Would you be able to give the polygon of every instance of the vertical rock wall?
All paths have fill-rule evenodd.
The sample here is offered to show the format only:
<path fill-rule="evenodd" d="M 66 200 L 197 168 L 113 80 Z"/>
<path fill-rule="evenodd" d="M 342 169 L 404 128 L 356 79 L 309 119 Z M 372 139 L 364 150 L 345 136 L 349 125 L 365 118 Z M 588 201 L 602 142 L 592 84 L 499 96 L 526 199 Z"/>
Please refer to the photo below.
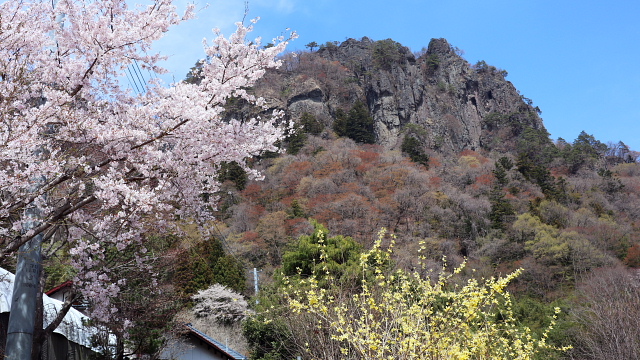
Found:
<path fill-rule="evenodd" d="M 340 44 L 329 44 L 314 53 L 304 53 L 298 61 L 299 65 L 280 73 L 279 87 L 286 83 L 287 92 L 279 107 L 286 109 L 294 119 L 304 112 L 309 112 L 329 126 L 337 108 L 348 109 L 357 98 L 365 101 L 375 122 L 377 142 L 388 147 L 397 146 L 407 124 L 414 124 L 413 128 L 423 129 L 421 140 L 430 148 L 441 151 L 456 151 L 486 147 L 491 143 L 513 140 L 524 127 L 543 128 L 542 121 L 533 107 L 522 98 L 514 86 L 505 79 L 505 72 L 483 63 L 478 66 L 470 66 L 445 39 L 432 39 L 426 52 L 418 58 L 407 48 L 391 40 L 373 41 L 365 37 L 361 40 L 349 39 Z M 500 120 L 487 124 L 486 119 L 491 113 Z M 512 138 L 510 139 L 490 139 L 497 136 Z"/>

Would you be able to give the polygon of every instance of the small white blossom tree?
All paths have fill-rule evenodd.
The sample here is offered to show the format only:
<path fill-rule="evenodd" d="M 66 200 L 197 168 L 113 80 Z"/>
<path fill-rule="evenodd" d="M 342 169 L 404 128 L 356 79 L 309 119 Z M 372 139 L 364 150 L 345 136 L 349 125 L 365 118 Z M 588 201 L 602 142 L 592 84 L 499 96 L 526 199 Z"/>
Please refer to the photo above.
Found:
<path fill-rule="evenodd" d="M 199 292 L 191 297 L 195 302 L 193 309 L 194 315 L 198 318 L 204 318 L 208 320 L 224 324 L 234 323 L 243 320 L 247 317 L 249 309 L 248 304 L 243 296 L 220 284 L 215 284 L 206 289 L 198 291 Z"/>
<path fill-rule="evenodd" d="M 208 288 L 200 291 L 191 297 L 194 302 L 193 308 L 188 312 L 184 312 L 179 317 L 178 321 L 189 322 L 200 330 L 218 340 L 224 342 L 236 351 L 245 352 L 248 347 L 247 342 L 243 335 L 242 323 L 250 315 L 251 311 L 246 300 L 243 296 L 220 284 L 214 284 Z"/>

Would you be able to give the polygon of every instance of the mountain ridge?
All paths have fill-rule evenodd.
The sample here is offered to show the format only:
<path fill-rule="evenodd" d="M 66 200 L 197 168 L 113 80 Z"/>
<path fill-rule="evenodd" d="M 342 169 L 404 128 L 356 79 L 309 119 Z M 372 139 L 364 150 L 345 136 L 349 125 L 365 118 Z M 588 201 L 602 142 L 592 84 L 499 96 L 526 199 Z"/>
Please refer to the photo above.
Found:
<path fill-rule="evenodd" d="M 360 40 L 348 39 L 341 43 L 326 43 L 316 51 L 297 54 L 297 58 L 288 57 L 284 68 L 267 75 L 262 83 L 256 86 L 256 95 L 265 97 L 274 109 L 285 110 L 293 120 L 308 112 L 327 126 L 333 125 L 338 109 L 348 110 L 357 100 L 365 103 L 374 121 L 376 143 L 392 148 L 400 145 L 406 125 L 411 124 L 424 130 L 420 140 L 425 147 L 433 151 L 456 152 L 468 150 L 490 149 L 500 145 L 505 150 L 513 150 L 517 136 L 527 127 L 547 132 L 537 110 L 528 99 L 521 96 L 513 84 L 505 79 L 506 72 L 482 62 L 472 66 L 444 39 L 432 39 L 427 49 L 417 57 L 406 47 L 390 39 L 375 41 L 365 37 Z M 281 89 L 280 93 L 273 93 L 274 86 Z M 493 141 L 497 137 L 502 138 L 499 142 Z"/>

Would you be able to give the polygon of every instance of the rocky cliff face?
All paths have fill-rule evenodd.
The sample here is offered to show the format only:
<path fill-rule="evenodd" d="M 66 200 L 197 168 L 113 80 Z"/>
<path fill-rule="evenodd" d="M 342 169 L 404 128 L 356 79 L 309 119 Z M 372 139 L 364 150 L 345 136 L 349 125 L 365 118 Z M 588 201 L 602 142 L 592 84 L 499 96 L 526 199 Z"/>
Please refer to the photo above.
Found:
<path fill-rule="evenodd" d="M 397 146 L 404 133 L 411 132 L 429 148 L 441 151 L 459 151 L 465 149 L 498 148 L 510 143 L 527 127 L 543 129 L 542 121 L 529 101 L 521 96 L 513 85 L 505 79 L 506 72 L 481 62 L 471 67 L 445 39 L 432 39 L 426 51 L 417 58 L 409 49 L 391 40 L 373 41 L 365 37 L 361 40 L 350 39 L 340 44 L 329 43 L 316 52 L 301 54 L 297 57 L 288 59 L 284 68 L 276 73 L 269 74 L 256 91 L 270 100 L 273 107 L 286 110 L 294 120 L 306 111 L 330 126 L 338 109 L 348 109 L 357 100 L 365 101 L 374 120 L 377 142 L 388 147 Z"/>

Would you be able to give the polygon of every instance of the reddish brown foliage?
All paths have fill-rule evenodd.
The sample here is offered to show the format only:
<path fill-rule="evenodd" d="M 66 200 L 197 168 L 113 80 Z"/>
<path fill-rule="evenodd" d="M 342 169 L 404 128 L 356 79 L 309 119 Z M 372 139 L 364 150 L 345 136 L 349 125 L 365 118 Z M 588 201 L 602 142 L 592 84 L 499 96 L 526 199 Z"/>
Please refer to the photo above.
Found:
<path fill-rule="evenodd" d="M 463 150 L 460 155 L 461 156 L 471 156 L 475 157 L 479 160 L 481 164 L 485 164 L 490 161 L 488 158 L 475 151 L 471 150 Z"/>
<path fill-rule="evenodd" d="M 380 157 L 380 153 L 376 151 L 368 150 L 363 150 L 357 149 L 359 150 L 352 150 L 351 153 L 355 156 L 359 157 L 363 162 L 368 163 L 375 163 L 379 162 Z"/>
<path fill-rule="evenodd" d="M 343 163 L 338 161 L 333 161 L 323 164 L 322 164 L 320 168 L 313 172 L 313 176 L 322 178 L 339 172 L 343 170 L 344 168 Z"/>
<path fill-rule="evenodd" d="M 477 176 L 475 180 L 476 184 L 483 186 L 488 186 L 492 184 L 495 178 L 492 174 L 483 174 L 478 176 Z"/>
<path fill-rule="evenodd" d="M 299 182 L 303 177 L 311 174 L 313 165 L 310 161 L 295 161 L 290 164 L 283 170 L 281 180 L 281 185 L 288 189 L 295 189 Z"/>
<path fill-rule="evenodd" d="M 247 231 L 246 233 L 245 231 L 241 240 L 243 242 L 255 242 L 258 238 L 259 237 L 258 233 L 251 231 Z"/>
<path fill-rule="evenodd" d="M 262 194 L 262 189 L 260 184 L 255 182 L 252 182 L 241 192 L 242 196 L 252 201 L 257 202 L 260 198 Z"/>
<path fill-rule="evenodd" d="M 624 263 L 628 266 L 636 268 L 640 268 L 640 246 L 639 244 L 635 244 L 629 248 L 627 252 L 627 254 L 624 260 Z"/>
<path fill-rule="evenodd" d="M 441 161 L 436 158 L 437 157 L 431 156 L 429 160 L 429 168 L 431 169 L 436 168 L 442 166 L 442 165 Z"/>
<path fill-rule="evenodd" d="M 310 230 L 310 228 L 308 220 L 304 218 L 294 218 L 285 220 L 285 225 L 288 235 L 295 237 L 302 235 L 305 231 Z"/>
<path fill-rule="evenodd" d="M 554 167 L 550 168 L 551 175 L 557 178 L 561 176 L 565 177 L 570 175 L 569 168 L 566 166 L 562 166 L 560 167 Z"/>

